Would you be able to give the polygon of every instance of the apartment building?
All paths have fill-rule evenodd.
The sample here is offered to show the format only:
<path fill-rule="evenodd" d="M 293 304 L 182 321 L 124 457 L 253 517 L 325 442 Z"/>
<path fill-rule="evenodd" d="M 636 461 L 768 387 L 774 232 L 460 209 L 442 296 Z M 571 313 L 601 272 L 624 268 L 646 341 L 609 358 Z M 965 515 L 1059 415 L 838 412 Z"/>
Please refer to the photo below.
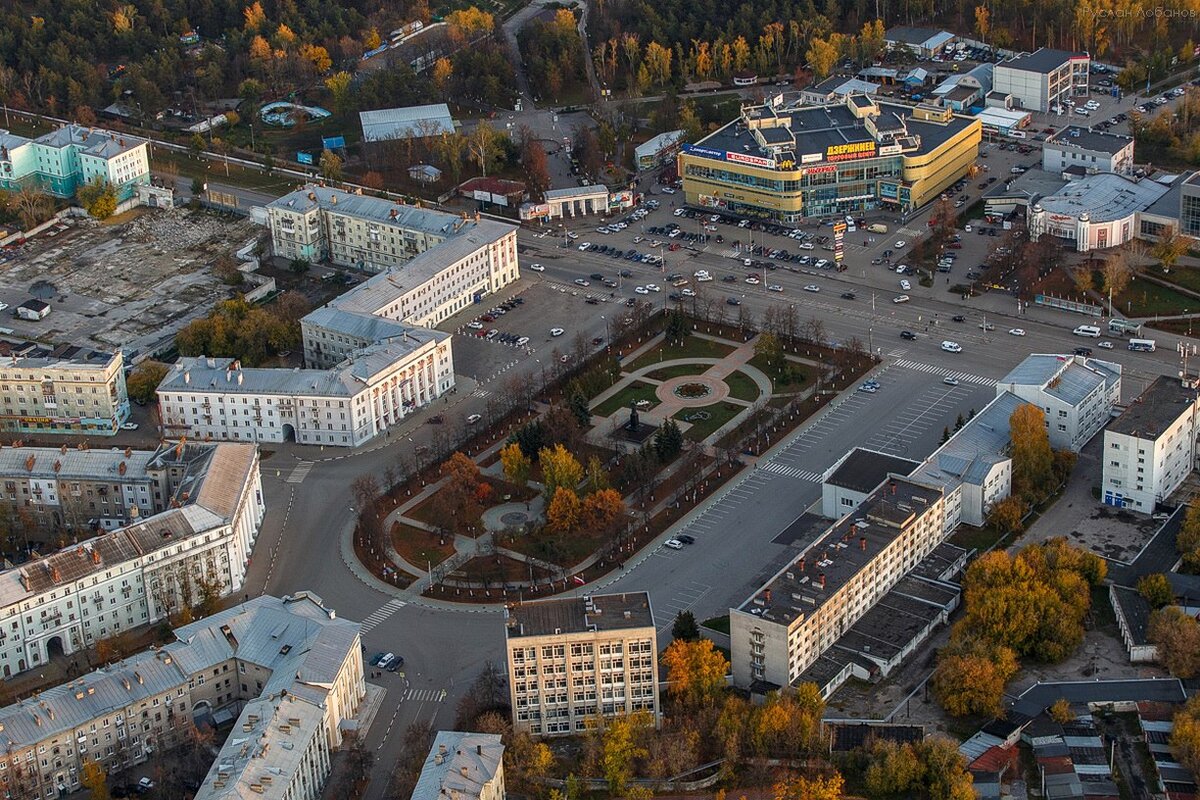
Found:
<path fill-rule="evenodd" d="M 790 685 L 942 541 L 944 528 L 944 496 L 941 488 L 894 475 L 867 498 L 854 513 L 840 519 L 799 556 L 770 579 L 746 601 L 730 611 L 731 661 L 735 685 L 746 688 Z"/>
<path fill-rule="evenodd" d="M 411 327 L 400 335 L 357 351 L 331 369 L 299 369 L 243 368 L 236 359 L 181 358 L 156 389 L 164 428 L 168 435 L 245 442 L 294 442 L 346 447 L 359 446 L 448 392 L 455 385 L 449 333 Z"/>
<path fill-rule="evenodd" d="M 866 448 L 854 448 L 828 469 L 822 479 L 822 516 L 832 520 L 853 512 L 891 474 L 908 475 L 919 466 L 918 462 Z"/>
<path fill-rule="evenodd" d="M 1050 112 L 1065 108 L 1066 101 L 1077 96 L 1087 96 L 1089 89 L 1090 57 L 1085 53 L 1071 52 L 1042 47 L 1030 54 L 1023 55 L 998 63 L 994 70 L 994 90 L 1013 97 L 1023 109 L 1030 111 Z"/>
<path fill-rule="evenodd" d="M 586 730 L 589 718 L 610 718 L 644 710 L 659 724 L 657 638 L 648 592 L 639 592 L 542 600 L 510 606 L 506 615 L 506 653 L 514 728 L 539 736 L 565 735 Z"/>
<path fill-rule="evenodd" d="M 1008 391 L 1044 411 L 1051 446 L 1056 449 L 1066 449 L 1078 452 L 1109 420 L 1111 410 L 1120 402 L 1121 365 L 1079 355 L 1035 354 L 1029 356 L 997 384 L 997 396 Z"/>
<path fill-rule="evenodd" d="M 1195 388 L 1183 384 L 1177 377 L 1159 376 L 1106 429 L 1104 435 L 1102 489 L 1104 503 L 1150 514 L 1175 491 L 1196 466 L 1200 431 L 1200 399 Z"/>
<path fill-rule="evenodd" d="M 488 734 L 439 730 L 423 766 L 412 795 L 412 800 L 504 800 L 506 795 L 503 766 L 504 745 L 499 734 Z"/>
<path fill-rule="evenodd" d="M 0 670 L 5 678 L 46 663 L 54 655 L 69 654 L 124 631 L 161 620 L 185 605 L 197 604 L 202 585 L 217 589 L 222 596 L 240 591 L 253 544 L 264 513 L 257 449 L 250 445 L 182 443 L 166 444 L 151 456 L 114 454 L 88 461 L 54 449 L 8 448 L 0 451 L 0 467 L 20 471 L 57 463 L 70 472 L 61 481 L 31 480 L 30 504 L 40 489 L 40 503 L 52 508 L 71 502 L 103 505 L 99 489 L 107 488 L 109 497 L 121 496 L 122 510 L 130 524 L 0 572 Z M 98 470 L 92 482 L 74 479 L 88 467 Z M 120 481 L 129 472 L 145 474 L 126 484 Z M 18 483 L 4 478 L 6 494 Z M 106 519 L 117 520 L 115 508 Z"/>
<path fill-rule="evenodd" d="M 5 343 L 0 343 L 0 430 L 21 433 L 114 435 L 129 417 L 130 407 L 126 389 L 123 358 L 120 352 L 109 353 L 68 345 L 50 348 L 34 343 Z"/>
<path fill-rule="evenodd" d="M 72 198 L 80 188 L 96 179 L 113 185 L 121 202 L 134 198 L 137 185 L 150 184 L 149 148 L 146 140 L 119 133 L 71 123 L 31 140 L 0 130 L 0 188 L 14 192 L 29 183 L 58 197 Z"/>
<path fill-rule="evenodd" d="M 341 723 L 354 715 L 365 692 L 358 624 L 342 620 L 314 594 L 302 592 L 281 598 L 263 596 L 176 630 L 174 642 L 139 654 L 0 709 L 0 721 L 7 745 L 0 755 L 0 789 L 11 798 L 55 798 L 80 789 L 80 772 L 85 761 L 98 761 L 110 775 L 146 760 L 154 753 L 184 742 L 195 718 L 239 718 L 196 798 L 263 796 L 303 800 L 318 798 L 329 771 L 329 752 L 341 742 Z"/>

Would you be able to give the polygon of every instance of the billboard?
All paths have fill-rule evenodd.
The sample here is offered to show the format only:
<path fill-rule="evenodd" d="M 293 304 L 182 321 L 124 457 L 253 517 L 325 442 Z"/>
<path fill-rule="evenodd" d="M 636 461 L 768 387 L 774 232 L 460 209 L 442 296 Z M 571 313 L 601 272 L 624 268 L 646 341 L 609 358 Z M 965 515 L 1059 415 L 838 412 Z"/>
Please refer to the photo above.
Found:
<path fill-rule="evenodd" d="M 731 151 L 726 151 L 726 160 L 730 162 L 738 163 L 770 169 L 774 169 L 776 165 L 776 161 L 772 159 L 749 155 L 744 154 Z"/>
<path fill-rule="evenodd" d="M 838 222 L 833 226 L 834 236 L 834 262 L 840 264 L 844 257 L 844 240 L 847 227 L 846 222 Z"/>
<path fill-rule="evenodd" d="M 878 148 L 878 156 L 888 156 L 901 154 L 903 150 L 902 146 L 897 144 L 890 145 L 882 146 Z"/>
<path fill-rule="evenodd" d="M 299 151 L 296 156 L 296 161 L 301 164 L 310 165 L 314 165 L 314 156 L 310 153 Z"/>
<path fill-rule="evenodd" d="M 896 184 L 886 183 L 879 183 L 879 194 L 882 199 L 896 200 L 898 196 L 898 187 Z"/>
<path fill-rule="evenodd" d="M 826 149 L 825 160 L 833 162 L 853 160 L 875 157 L 876 153 L 876 144 L 872 141 L 831 145 Z"/>
<path fill-rule="evenodd" d="M 816 163 L 821 161 L 823 156 L 819 153 L 811 153 L 809 154 L 803 154 L 800 159 L 800 163 L 805 164 Z"/>
<path fill-rule="evenodd" d="M 684 153 L 717 160 L 725 160 L 726 155 L 726 151 L 694 145 L 684 145 L 682 149 Z"/>

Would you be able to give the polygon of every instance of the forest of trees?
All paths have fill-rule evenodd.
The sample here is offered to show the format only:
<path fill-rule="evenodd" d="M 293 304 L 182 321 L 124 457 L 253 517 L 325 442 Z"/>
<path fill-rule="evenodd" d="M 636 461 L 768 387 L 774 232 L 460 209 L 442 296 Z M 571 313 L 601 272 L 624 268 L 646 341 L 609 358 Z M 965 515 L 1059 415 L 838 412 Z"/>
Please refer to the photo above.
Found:
<path fill-rule="evenodd" d="M 531 84 L 553 101 L 557 101 L 566 92 L 574 91 L 586 85 L 586 74 L 584 70 L 582 41 L 578 34 L 576 17 L 570 10 L 560 9 L 550 21 L 536 19 L 525 26 L 518 35 L 518 42 Z"/>

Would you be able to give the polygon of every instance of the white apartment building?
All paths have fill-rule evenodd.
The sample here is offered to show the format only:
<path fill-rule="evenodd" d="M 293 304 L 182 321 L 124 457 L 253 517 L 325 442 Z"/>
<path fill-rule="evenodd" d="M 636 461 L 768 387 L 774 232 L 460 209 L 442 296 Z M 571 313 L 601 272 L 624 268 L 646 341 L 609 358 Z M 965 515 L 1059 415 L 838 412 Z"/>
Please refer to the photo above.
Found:
<path fill-rule="evenodd" d="M 356 713 L 365 691 L 358 624 L 341 620 L 314 594 L 302 592 L 281 598 L 262 596 L 176 630 L 175 640 L 0 709 L 0 721 L 7 745 L 0 755 L 0 789 L 11 798 L 54 798 L 80 789 L 80 772 L 85 761 L 98 761 L 111 776 L 185 740 L 194 719 L 238 719 L 196 798 L 245 797 L 255 794 L 290 800 L 313 800 L 319 796 L 329 772 L 329 752 L 341 743 L 341 723 Z"/>
<path fill-rule="evenodd" d="M 108 353 L 67 345 L 51 348 L 33 343 L 0 343 L 0 431 L 40 434 L 77 434 L 114 435 L 129 417 L 130 407 L 126 389 L 123 358 L 120 352 Z"/>
<path fill-rule="evenodd" d="M 246 567 L 264 512 L 257 449 L 250 445 L 181 443 L 164 445 L 141 469 L 148 474 L 156 471 L 166 475 L 160 483 L 145 481 L 123 484 L 119 480 L 143 459 L 117 462 L 111 485 L 113 494 L 122 493 L 129 525 L 0 572 L 0 669 L 5 677 L 45 664 L 53 655 L 69 654 L 124 631 L 164 619 L 183 605 L 198 603 L 201 583 L 218 584 L 222 595 L 239 592 L 244 582 Z M 44 503 L 53 504 L 80 493 L 79 501 L 87 500 L 85 485 L 69 476 L 61 484 L 38 480 Z M 54 449 L 19 448 L 26 464 L 71 463 L 70 455 Z M 97 484 L 107 478 L 105 459 L 97 459 Z M 148 499 L 156 490 L 161 499 Z M 108 463 L 121 455 L 111 454 Z"/>
<path fill-rule="evenodd" d="M 295 369 L 243 368 L 235 359 L 181 358 L 157 388 L 163 426 L 168 435 L 250 442 L 292 442 L 350 447 L 359 446 L 450 390 L 454 384 L 453 363 L 449 335 L 435 330 L 409 328 L 403 335 L 358 351 L 332 369 Z"/>
<path fill-rule="evenodd" d="M 585 731 L 589 720 L 599 716 L 607 718 L 643 711 L 651 714 L 657 727 L 659 723 L 657 636 L 648 592 L 527 601 L 509 608 L 506 615 L 506 652 L 514 728 L 539 736 L 563 735 Z"/>
<path fill-rule="evenodd" d="M 1120 402 L 1121 380 L 1121 365 L 1079 355 L 1035 354 L 1030 356 L 997 383 L 997 396 L 1007 391 L 1044 410 L 1051 447 L 1057 449 L 1067 449 L 1077 452 L 1108 423 L 1112 409 Z"/>
<path fill-rule="evenodd" d="M 1134 172 L 1134 138 L 1093 130 L 1072 125 L 1049 137 L 1043 145 L 1042 167 L 1045 171 L 1056 174 L 1061 173 L 1072 167 L 1081 169 L 1088 174 L 1107 173 L 1130 175 Z"/>
<path fill-rule="evenodd" d="M 504 746 L 500 735 L 469 732 L 439 731 L 423 766 L 412 795 L 412 800 L 503 800 L 506 796 L 503 765 Z"/>
<path fill-rule="evenodd" d="M 1034 52 L 998 63 L 994 70 L 994 91 L 1011 96 L 1027 111 L 1050 112 L 1055 107 L 1063 108 L 1066 100 L 1076 96 L 1087 96 L 1089 89 L 1090 58 L 1087 54 L 1052 49 L 1043 47 Z"/>
<path fill-rule="evenodd" d="M 1150 514 L 1175 491 L 1196 466 L 1198 442 L 1200 435 L 1200 400 L 1195 389 L 1182 384 L 1178 378 L 1163 376 L 1156 378 L 1106 429 L 1104 436 L 1102 484 L 1103 503 Z"/>
<path fill-rule="evenodd" d="M 774 576 L 739 607 L 730 610 L 731 663 L 735 685 L 745 688 L 763 684 L 781 687 L 790 685 L 942 541 L 944 529 L 944 498 L 942 489 L 895 475 L 868 497 L 855 513 L 842 518 L 800 556 Z"/>

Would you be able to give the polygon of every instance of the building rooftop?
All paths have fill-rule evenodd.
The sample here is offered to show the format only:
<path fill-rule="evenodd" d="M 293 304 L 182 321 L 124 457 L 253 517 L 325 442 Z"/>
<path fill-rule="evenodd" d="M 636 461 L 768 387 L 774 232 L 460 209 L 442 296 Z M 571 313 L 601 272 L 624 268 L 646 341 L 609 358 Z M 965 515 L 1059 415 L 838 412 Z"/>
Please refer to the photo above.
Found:
<path fill-rule="evenodd" d="M 1151 701 L 1183 703 L 1188 696 L 1181 682 L 1175 678 L 1141 678 L 1135 679 L 1101 680 L 1055 682 L 1039 682 L 1025 690 L 1011 705 L 1013 711 L 1033 716 L 1040 714 L 1062 697 L 1072 704 L 1082 704 Z"/>
<path fill-rule="evenodd" d="M 1070 126 L 1055 133 L 1047 139 L 1045 146 L 1054 146 L 1064 149 L 1083 150 L 1101 152 L 1111 155 L 1117 155 L 1133 143 L 1133 138 L 1126 136 L 1093 130 L 1076 126 Z"/>
<path fill-rule="evenodd" d="M 78 125 L 71 123 L 56 129 L 35 139 L 36 144 L 59 149 L 73 146 L 89 156 L 100 158 L 109 159 L 145 144 L 145 140 L 124 134 Z"/>
<path fill-rule="evenodd" d="M 66 344 L 51 347 L 35 342 L 5 342 L 0 342 L 0 370 L 7 368 L 58 368 L 107 369 L 120 354 L 94 350 L 89 348 Z M 7 373 L 0 372 L 0 377 L 8 377 Z"/>
<path fill-rule="evenodd" d="M 596 595 L 524 602 L 508 608 L 506 630 L 509 639 L 523 637 L 654 627 L 649 594 L 644 591 L 618 594 Z"/>
<path fill-rule="evenodd" d="M 1026 402 L 1010 392 L 1005 392 L 991 402 L 972 418 L 944 444 L 928 457 L 910 476 L 916 479 L 948 487 L 956 486 L 958 482 L 979 484 L 994 465 L 1006 459 L 1010 443 L 1010 430 L 1009 421 L 1015 409 Z"/>
<path fill-rule="evenodd" d="M 899 535 L 901 531 L 927 513 L 942 498 L 942 489 L 896 477 L 878 488 L 867 497 L 855 512 L 832 525 L 825 534 L 738 607 L 739 612 L 751 613 L 773 622 L 788 625 L 816 611 Z"/>
<path fill-rule="evenodd" d="M 417 137 L 422 138 L 453 133 L 455 129 L 455 122 L 447 105 L 443 103 L 406 107 L 363 111 L 359 113 L 363 134 L 363 140 L 367 142 Z"/>
<path fill-rule="evenodd" d="M 596 184 L 578 187 L 571 187 L 547 190 L 544 195 L 547 202 L 600 194 L 608 195 L 608 188 L 601 184 Z"/>
<path fill-rule="evenodd" d="M 309 184 L 268 203 L 268 209 L 301 213 L 317 208 L 362 219 L 408 231 L 414 231 L 448 239 L 467 232 L 493 229 L 509 229 L 510 226 L 488 220 L 480 220 L 376 197 L 349 192 L 334 188 Z"/>
<path fill-rule="evenodd" d="M 398 338 L 403 339 L 410 334 L 414 337 L 421 338 L 423 329 L 408 325 L 389 318 L 371 314 L 346 311 L 331 305 L 326 305 L 312 311 L 303 318 L 302 323 L 307 326 L 314 326 L 349 337 L 370 342 L 380 342 Z"/>
<path fill-rule="evenodd" d="M 856 447 L 840 460 L 825 476 L 824 482 L 842 488 L 865 493 L 874 490 L 892 473 L 906 476 L 919 466 L 919 462 L 904 458 L 860 447 Z"/>
<path fill-rule="evenodd" d="M 661 151 L 672 146 L 682 139 L 684 134 L 684 130 L 675 130 L 658 134 L 635 148 L 635 157 L 651 157 L 656 155 Z"/>
<path fill-rule="evenodd" d="M 929 49 L 934 49 L 954 39 L 955 35 L 949 32 L 930 28 L 902 26 L 897 26 L 887 30 L 885 34 L 885 41 L 917 47 L 923 47 Z"/>
<path fill-rule="evenodd" d="M 1088 60 L 1088 55 L 1084 53 L 1052 49 L 1043 47 L 1030 54 L 1022 55 L 1000 63 L 1000 67 L 1048 74 L 1072 60 Z"/>
<path fill-rule="evenodd" d="M 439 730 L 423 766 L 412 795 L 412 800 L 471 800 L 479 798 L 486 783 L 495 779 L 501 768 L 504 749 L 500 734 L 471 733 Z"/>
<path fill-rule="evenodd" d="M 1122 414 L 1110 423 L 1107 430 L 1115 433 L 1153 440 L 1158 439 L 1182 415 L 1188 412 L 1198 402 L 1196 389 L 1187 388 L 1175 377 L 1159 376 L 1130 404 Z"/>
<path fill-rule="evenodd" d="M 1150 216 L 1165 217 L 1173 223 L 1177 222 L 1180 215 L 1182 187 L 1187 181 L 1190 176 L 1176 175 L 1166 184 L 1160 177 L 1155 179 L 1158 183 L 1168 186 L 1168 191 L 1143 211 L 1143 216 Z"/>
<path fill-rule="evenodd" d="M 1014 391 L 1016 386 L 1035 386 L 1071 405 L 1080 403 L 1101 385 L 1109 387 L 1121 377 L 1121 365 L 1098 359 L 1076 355 L 1048 354 L 1031 354 L 998 382 L 998 391 L 1007 387 Z"/>

